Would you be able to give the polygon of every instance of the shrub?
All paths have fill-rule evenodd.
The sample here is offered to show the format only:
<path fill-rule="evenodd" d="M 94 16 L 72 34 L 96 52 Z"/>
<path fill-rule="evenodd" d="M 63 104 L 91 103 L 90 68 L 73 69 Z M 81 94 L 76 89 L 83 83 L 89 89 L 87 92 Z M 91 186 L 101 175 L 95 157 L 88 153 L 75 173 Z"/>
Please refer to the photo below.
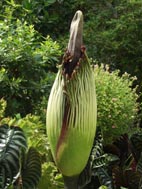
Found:
<path fill-rule="evenodd" d="M 137 101 L 138 96 L 137 96 L 136 92 L 136 88 L 132 89 L 132 87 L 133 83 L 136 78 L 134 77 L 130 77 L 130 75 L 126 73 L 124 74 L 120 77 L 119 75 L 119 71 L 117 70 L 118 71 L 109 72 L 109 67 L 107 66 L 101 65 L 100 67 L 97 65 L 94 72 L 95 73 L 96 83 L 97 102 L 98 106 L 98 116 L 97 125 L 101 127 L 103 132 L 104 138 L 104 140 L 108 142 L 115 138 L 123 133 L 127 132 L 127 133 L 131 132 L 134 125 L 133 125 L 136 115 L 138 106 Z"/>
<path fill-rule="evenodd" d="M 58 44 L 49 37 L 44 39 L 35 31 L 33 26 L 29 24 L 28 26 L 26 22 L 22 23 L 19 19 L 15 22 L 11 23 L 10 20 L 0 21 L 0 38 L 1 42 L 0 51 L 0 84 L 1 88 L 0 93 L 0 98 L 4 98 L 7 102 L 6 115 L 12 115 L 16 114 L 20 112 L 23 117 L 28 113 L 34 112 L 35 107 L 37 107 L 37 104 L 41 102 L 43 95 L 48 96 L 49 89 L 51 81 L 50 80 L 50 72 L 47 76 L 47 71 L 49 72 L 55 71 L 55 67 L 59 56 L 60 56 L 61 52 Z M 45 86 L 45 81 L 47 82 Z"/>

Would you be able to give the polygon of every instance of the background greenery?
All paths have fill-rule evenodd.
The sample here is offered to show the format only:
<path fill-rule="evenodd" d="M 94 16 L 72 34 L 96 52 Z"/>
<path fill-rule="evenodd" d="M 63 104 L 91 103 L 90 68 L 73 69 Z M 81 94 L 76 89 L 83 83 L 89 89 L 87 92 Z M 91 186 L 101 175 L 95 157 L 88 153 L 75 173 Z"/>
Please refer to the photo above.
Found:
<path fill-rule="evenodd" d="M 136 93 L 136 87 L 132 89 L 131 87 L 136 79 L 135 77 L 130 77 L 129 73 L 124 73 L 120 78 L 119 73 L 119 72 L 120 71 L 116 70 L 110 73 L 110 71 L 108 65 L 103 66 L 105 65 L 102 64 L 101 66 L 95 65 L 94 72 L 95 72 L 96 84 L 97 103 L 98 109 L 97 115 L 98 113 L 97 120 L 97 125 L 102 128 L 101 129 L 103 133 L 103 138 L 105 143 L 109 143 L 116 139 L 117 138 L 124 133 L 128 133 L 130 134 L 135 131 L 134 126 L 134 120 L 136 119 L 138 108 L 138 104 L 137 102 L 138 96 Z"/>
<path fill-rule="evenodd" d="M 0 69 L 0 83 L 1 87 L 0 96 L 6 99 L 7 103 L 6 114 L 9 115 L 13 115 L 19 112 L 23 115 L 25 115 L 28 113 L 33 112 L 33 108 L 35 109 L 42 100 L 42 96 L 48 94 L 50 90 L 49 88 L 54 74 L 50 74 L 50 72 L 56 70 L 56 64 L 61 53 L 59 45 L 55 42 L 48 36 L 44 38 L 35 30 L 33 25 L 28 25 L 27 21 L 23 22 L 17 19 L 13 24 L 10 20 L 5 20 L 0 22 L 0 28 L 1 32 L 0 37 L 1 41 L 0 52 L 0 62 L 1 60 Z"/>
<path fill-rule="evenodd" d="M 69 31 L 69 26 L 75 11 L 79 9 L 83 11 L 85 24 L 84 25 L 84 43 L 87 48 L 87 52 L 93 65 L 97 64 L 94 69 L 94 73 L 96 80 L 96 86 L 98 102 L 98 125 L 102 128 L 105 141 L 108 143 L 121 134 L 130 130 L 130 134 L 138 127 L 142 127 L 142 117 L 141 108 L 142 100 L 141 96 L 142 88 L 142 58 L 141 54 L 142 48 L 142 33 L 141 29 L 142 23 L 142 2 L 139 0 L 89 0 L 87 1 L 83 0 L 79 1 L 75 0 L 20 0 L 1 0 L 0 5 L 0 100 L 0 122 L 18 125 L 23 128 L 28 138 L 29 145 L 36 147 L 41 154 L 43 159 L 43 174 L 42 181 L 43 185 L 38 187 L 41 189 L 47 188 L 52 189 L 59 187 L 63 188 L 62 178 L 52 161 L 50 150 L 46 135 L 45 126 L 45 118 L 48 96 L 57 71 L 57 66 L 61 61 L 61 55 L 65 52 Z"/>

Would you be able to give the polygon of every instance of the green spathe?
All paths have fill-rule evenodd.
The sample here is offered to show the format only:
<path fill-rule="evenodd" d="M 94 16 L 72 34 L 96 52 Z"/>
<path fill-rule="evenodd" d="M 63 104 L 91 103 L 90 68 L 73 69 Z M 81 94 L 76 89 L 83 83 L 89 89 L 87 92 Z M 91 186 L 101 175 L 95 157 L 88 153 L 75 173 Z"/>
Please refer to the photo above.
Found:
<path fill-rule="evenodd" d="M 50 145 L 53 157 L 57 166 L 61 172 L 64 178 L 65 184 L 65 188 L 77 188 L 77 180 L 79 175 L 83 170 L 87 163 L 94 140 L 96 129 L 96 118 L 97 112 L 96 103 L 95 82 L 94 73 L 91 67 L 88 59 L 86 53 L 85 49 L 82 45 L 83 19 L 83 15 L 81 11 L 77 11 L 72 21 L 70 31 L 70 36 L 68 45 L 67 50 L 63 58 L 62 64 L 59 69 L 58 73 L 52 88 L 48 103 L 47 112 L 47 132 Z M 73 181 L 71 186 L 71 181 Z"/>
<path fill-rule="evenodd" d="M 47 112 L 47 130 L 48 138 L 50 143 L 52 154 L 57 166 L 63 175 L 68 176 L 72 176 L 79 175 L 84 168 L 87 162 L 91 150 L 95 135 L 96 129 L 96 114 L 97 116 L 95 84 L 94 74 L 89 62 L 84 49 L 78 63 L 80 65 L 74 73 L 71 78 L 67 79 L 62 73 L 62 66 L 60 68 L 52 88 L 48 103 Z"/>

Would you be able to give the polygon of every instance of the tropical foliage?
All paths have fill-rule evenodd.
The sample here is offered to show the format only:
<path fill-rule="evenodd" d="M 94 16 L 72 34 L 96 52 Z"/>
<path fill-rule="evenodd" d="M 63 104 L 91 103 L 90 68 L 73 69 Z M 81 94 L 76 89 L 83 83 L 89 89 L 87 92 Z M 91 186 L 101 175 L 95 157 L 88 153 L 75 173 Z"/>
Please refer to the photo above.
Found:
<path fill-rule="evenodd" d="M 138 96 L 136 92 L 137 88 L 138 87 L 132 87 L 136 79 L 136 77 L 131 77 L 128 73 L 124 73 L 121 77 L 119 76 L 120 72 L 119 70 L 111 71 L 110 70 L 108 65 L 103 65 L 99 66 L 97 64 L 94 68 L 94 72 L 96 81 L 96 86 L 97 100 L 98 112 L 97 125 L 102 128 L 103 135 L 105 142 L 109 142 L 116 137 L 116 138 L 122 134 L 126 132 L 131 134 L 134 130 L 134 122 L 136 121 L 137 117 L 137 113 L 139 106 L 137 102 L 138 98 Z"/>
<path fill-rule="evenodd" d="M 94 142 L 94 146 L 92 150 L 92 154 L 86 167 L 83 173 L 81 173 L 79 182 L 81 186 L 84 186 L 90 182 L 90 175 L 94 175 L 94 173 L 88 173 L 88 167 L 90 171 L 92 164 L 94 160 L 96 168 L 92 168 L 92 169 L 96 171 L 97 167 L 110 166 L 109 161 L 115 161 L 117 157 L 109 154 L 105 154 L 103 150 L 103 144 L 109 143 L 113 143 L 114 139 L 117 139 L 120 135 L 124 133 L 123 128 L 128 134 L 127 129 L 129 129 L 129 133 L 130 135 L 135 132 L 136 128 L 134 128 L 134 121 L 136 118 L 136 112 L 138 104 L 136 102 L 137 96 L 134 90 L 130 89 L 133 82 L 133 78 L 126 74 L 122 77 L 118 76 L 118 71 L 112 72 L 110 74 L 108 67 L 104 67 L 103 64 L 101 67 L 97 66 L 94 69 L 94 76 L 98 82 L 96 82 L 96 89 L 99 101 L 98 102 L 98 128 L 101 128 L 102 132 L 100 132 L 95 136 L 97 137 Z M 1 117 L 1 124 L 18 125 L 24 132 L 27 138 L 28 146 L 31 146 L 37 149 L 40 155 L 42 162 L 42 176 L 41 181 L 39 184 L 39 188 L 43 189 L 47 187 L 55 189 L 56 187 L 63 188 L 63 181 L 62 177 L 56 167 L 52 158 L 50 149 L 46 134 L 45 127 L 45 123 L 41 117 L 39 116 L 29 114 L 22 118 L 19 113 L 14 118 L 8 117 L 4 117 L 4 111 L 6 106 L 6 102 L 2 99 L 1 104 L 2 109 L 0 117 Z M 94 184 L 99 187 L 99 184 L 106 185 L 105 181 L 100 183 L 93 178 L 89 186 Z M 112 184 L 112 178 L 106 174 L 108 183 Z M 111 105 L 110 102 L 114 95 L 117 95 L 117 101 L 113 101 Z M 126 98 L 127 102 L 123 108 L 122 106 L 123 98 Z M 112 125 L 115 121 L 118 125 L 118 128 L 113 128 Z M 126 111 L 130 116 L 122 116 Z M 117 107 L 117 111 L 110 111 L 114 109 L 114 105 Z M 117 113 L 118 110 L 120 112 L 119 116 Z M 110 112 L 113 117 L 110 117 Z M 44 118 L 45 114 L 42 112 Z M 122 125 L 123 129 L 120 128 Z M 104 171 L 102 171 L 102 176 Z M 110 100 L 106 99 L 110 98 Z M 123 122 L 125 123 L 123 126 Z M 129 93 L 126 92 L 129 91 Z"/>
<path fill-rule="evenodd" d="M 4 98 L 7 102 L 6 115 L 13 115 L 20 112 L 22 116 L 32 112 L 34 108 L 35 109 L 42 100 L 43 96 L 48 96 L 50 89 L 50 84 L 54 75 L 54 74 L 50 75 L 50 71 L 55 71 L 56 64 L 61 53 L 59 49 L 59 45 L 50 38 L 49 36 L 41 41 L 41 36 L 35 31 L 33 25 L 28 25 L 25 21 L 23 24 L 20 20 L 16 20 L 13 24 L 10 20 L 5 20 L 0 22 L 0 28 L 1 32 L 0 37 L 1 42 L 0 51 L 0 62 L 1 60 L 0 68 L 0 83 L 1 89 L 0 94 L 0 98 Z"/>
<path fill-rule="evenodd" d="M 142 163 L 141 156 L 142 151 L 141 146 L 141 140 L 142 132 L 140 129 L 139 132 L 132 134 L 129 139 L 127 134 L 125 133 L 115 140 L 114 140 L 112 144 L 106 145 L 102 143 L 103 141 L 103 137 L 101 140 L 101 135 L 100 133 L 100 138 L 96 138 L 94 145 L 92 149 L 91 158 L 93 155 L 92 164 L 92 169 L 93 175 L 90 182 L 89 183 L 85 188 L 87 189 L 92 188 L 96 188 L 96 189 L 101 185 L 107 186 L 107 188 L 127 188 L 131 189 L 136 188 L 141 188 L 141 168 L 142 170 L 141 163 Z M 96 151 L 97 155 L 93 153 Z"/>
<path fill-rule="evenodd" d="M 41 163 L 39 154 L 36 149 L 30 147 L 27 153 L 27 144 L 25 136 L 21 128 L 15 126 L 1 125 L 0 128 L 0 180 L 0 188 L 2 189 L 7 188 L 11 185 L 13 184 L 15 189 L 16 188 L 32 188 L 34 189 L 37 185 L 41 176 Z"/>
<path fill-rule="evenodd" d="M 80 175 L 79 186 L 87 189 L 94 188 L 141 188 L 141 138 L 142 132 L 140 128 L 142 123 L 141 102 L 142 81 L 141 77 L 142 63 L 141 55 L 142 39 L 141 31 L 142 9 L 141 1 L 137 0 L 97 0 L 93 1 L 61 0 L 1 0 L 0 5 L 0 126 L 0 188 L 22 188 L 55 189 L 59 188 L 63 189 L 63 178 L 54 163 L 46 134 L 45 121 L 46 108 L 49 94 L 57 70 L 56 66 L 60 63 L 60 57 L 64 52 L 66 47 L 70 22 L 76 10 L 79 9 L 83 10 L 85 23 L 84 34 L 84 42 L 86 45 L 88 54 L 94 61 L 92 61 L 96 83 L 96 87 L 98 103 L 98 130 L 87 165 L 84 170 Z"/>

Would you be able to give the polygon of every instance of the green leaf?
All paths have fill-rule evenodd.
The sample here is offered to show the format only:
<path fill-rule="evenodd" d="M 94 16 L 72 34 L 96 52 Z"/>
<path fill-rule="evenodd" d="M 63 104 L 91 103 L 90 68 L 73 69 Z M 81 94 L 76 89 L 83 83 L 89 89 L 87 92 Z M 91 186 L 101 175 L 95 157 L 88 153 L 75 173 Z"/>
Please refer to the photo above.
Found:
<path fill-rule="evenodd" d="M 139 159 L 139 160 L 137 164 L 137 168 L 136 166 L 138 172 L 141 174 L 142 174 L 142 151 Z"/>
<path fill-rule="evenodd" d="M 31 147 L 28 152 L 26 156 L 26 158 L 23 165 L 21 172 L 22 181 L 23 185 L 23 189 L 34 189 L 36 188 L 41 176 L 41 159 L 40 155 L 36 150 L 36 149 Z"/>
<path fill-rule="evenodd" d="M 108 187 L 109 188 L 113 188 L 113 184 L 111 176 L 109 175 L 107 169 L 103 168 L 99 168 L 97 171 L 96 175 L 97 175 L 102 186 L 103 185 L 104 185 Z"/>
<path fill-rule="evenodd" d="M 26 139 L 23 132 L 20 128 L 12 126 L 10 127 L 7 125 L 3 125 L 1 126 L 0 127 L 0 185 L 2 189 L 5 188 L 6 188 L 15 181 L 20 173 L 20 169 L 21 167 L 20 163 L 21 155 L 23 148 L 25 151 L 27 146 Z"/>
<path fill-rule="evenodd" d="M 130 140 L 131 144 L 132 152 L 136 161 L 138 162 L 139 158 L 140 158 L 142 150 L 142 133 L 140 132 L 138 133 L 136 133 L 131 136 Z"/>

